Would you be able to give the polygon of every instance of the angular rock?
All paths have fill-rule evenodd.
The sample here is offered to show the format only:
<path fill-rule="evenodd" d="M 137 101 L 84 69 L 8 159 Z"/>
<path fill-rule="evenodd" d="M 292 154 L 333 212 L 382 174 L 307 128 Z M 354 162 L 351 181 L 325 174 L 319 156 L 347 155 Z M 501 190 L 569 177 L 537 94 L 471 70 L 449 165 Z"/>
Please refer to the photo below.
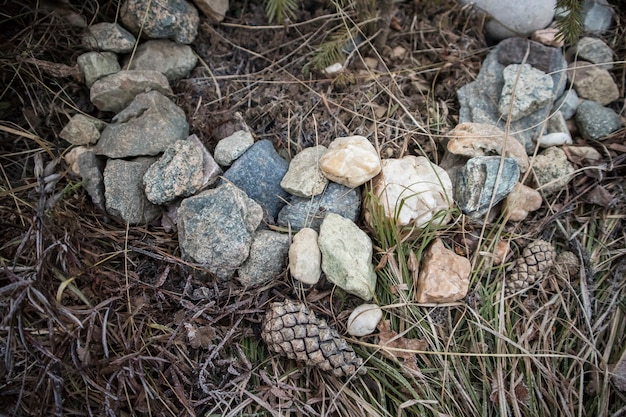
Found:
<path fill-rule="evenodd" d="M 615 12 L 607 0 L 586 0 L 583 4 L 583 14 L 584 18 L 583 23 L 585 32 L 601 34 L 607 31 L 612 24 Z"/>
<path fill-rule="evenodd" d="M 96 81 L 108 75 L 116 73 L 121 70 L 116 54 L 111 52 L 89 52 L 79 56 L 77 59 L 77 63 L 85 81 L 86 86 L 90 88 Z"/>
<path fill-rule="evenodd" d="M 362 136 L 358 136 L 343 137 L 337 138 L 329 145 L 328 150 L 320 160 L 319 165 L 324 175 L 330 180 L 349 187 L 356 187 L 363 184 L 368 181 L 379 173 L 381 168 L 380 160 L 377 151 L 368 139 Z"/>
<path fill-rule="evenodd" d="M 105 161 L 98 158 L 93 150 L 83 146 L 78 146 L 69 151 L 64 158 L 71 166 L 71 170 L 82 178 L 83 182 L 83 186 L 91 198 L 95 206 L 104 211 L 105 209 L 105 201 L 103 171 L 105 166 Z"/>
<path fill-rule="evenodd" d="M 531 114 L 550 103 L 553 98 L 552 93 L 553 82 L 551 77 L 543 72 L 527 64 L 513 64 L 506 67 L 503 72 L 504 82 L 499 103 L 499 112 L 505 118 L 510 117 L 513 122 Z"/>
<path fill-rule="evenodd" d="M 598 38 L 587 37 L 583 37 L 572 47 L 567 50 L 566 55 L 567 59 L 571 61 L 580 60 L 587 61 L 595 64 L 600 68 L 607 70 L 611 70 L 613 67 L 613 51 L 604 41 Z"/>
<path fill-rule="evenodd" d="M 221 279 L 229 279 L 248 257 L 253 239 L 253 235 L 262 220 L 262 208 L 253 200 L 247 197 L 245 193 L 232 184 L 226 182 L 214 189 L 207 190 L 195 196 L 189 197 L 183 200 L 178 211 L 178 238 L 182 254 L 203 265 L 211 272 L 217 275 Z"/>
<path fill-rule="evenodd" d="M 319 232 L 323 219 L 330 213 L 335 213 L 356 223 L 360 211 L 361 195 L 359 188 L 351 188 L 332 182 L 330 182 L 323 193 L 311 198 L 305 198 L 294 196 L 290 197 L 288 203 L 280 211 L 278 217 L 278 225 L 285 227 L 290 227 L 294 230 L 299 230 L 308 227 L 313 229 Z"/>
<path fill-rule="evenodd" d="M 138 47 L 129 65 L 125 68 L 129 70 L 153 70 L 162 73 L 166 77 L 169 82 L 174 82 L 189 75 L 192 69 L 196 66 L 198 59 L 190 46 L 178 44 L 169 40 L 151 40 L 143 43 Z"/>
<path fill-rule="evenodd" d="M 106 123 L 94 118 L 86 116 L 82 114 L 75 114 L 66 125 L 59 134 L 60 137 L 74 145 L 88 145 L 95 144 L 99 139 L 101 135 L 100 131 L 104 129 L 106 125 Z"/>
<path fill-rule="evenodd" d="M 119 113 L 103 131 L 95 149 L 96 153 L 113 158 L 122 158 L 143 155 L 156 155 L 164 151 L 170 145 L 177 141 L 187 137 L 189 128 L 184 112 L 170 100 L 155 90 L 147 93 L 139 94 L 126 109 Z"/>
<path fill-rule="evenodd" d="M 142 157 L 131 160 L 109 159 L 104 170 L 104 182 L 106 206 L 106 211 L 112 216 L 119 218 L 124 222 L 132 225 L 149 223 L 160 215 L 160 208 L 149 201 L 143 191 L 143 176 L 148 168 L 155 162 L 156 158 Z"/>
<path fill-rule="evenodd" d="M 596 102 L 587 100 L 582 100 L 577 110 L 576 116 L 576 120 L 580 133 L 585 139 L 592 140 L 601 140 L 622 127 L 622 122 L 620 117 L 615 111 Z"/>
<path fill-rule="evenodd" d="M 322 269 L 328 280 L 349 293 L 357 296 L 367 301 L 371 300 L 375 292 L 376 282 L 376 276 L 372 263 L 372 256 L 373 252 L 372 243 L 369 237 L 351 221 L 333 213 L 329 213 L 322 222 L 318 242 L 322 255 Z"/>
<path fill-rule="evenodd" d="M 356 307 L 350 315 L 347 322 L 347 333 L 353 336 L 359 337 L 368 335 L 374 332 L 383 316 L 383 311 L 377 304 L 363 304 Z"/>
<path fill-rule="evenodd" d="M 512 221 L 520 221 L 525 219 L 530 212 L 538 210 L 541 206 L 542 200 L 541 194 L 537 191 L 527 186 L 520 183 L 517 183 L 506 198 L 504 199 L 503 208 L 505 215 L 508 215 L 508 219 Z"/>
<path fill-rule="evenodd" d="M 238 130 L 231 135 L 220 140 L 215 147 L 214 154 L 215 161 L 222 166 L 229 166 L 255 143 L 252 135 L 249 131 L 243 130 Z"/>
<path fill-rule="evenodd" d="M 573 177 L 574 169 L 561 148 L 557 147 L 550 147 L 535 157 L 533 167 L 534 181 L 537 187 L 537 190 L 549 194 L 562 190 Z"/>
<path fill-rule="evenodd" d="M 327 147 L 320 145 L 304 149 L 293 158 L 289 165 L 289 169 L 280 184 L 282 188 L 291 194 L 301 197 L 310 197 L 322 193 L 328 184 L 328 180 L 321 171 L 319 167 L 320 158 L 327 152 Z"/>
<path fill-rule="evenodd" d="M 449 141 L 447 145 L 447 150 L 456 155 L 461 155 L 469 157 L 486 156 L 491 155 L 495 153 L 516 159 L 522 173 L 528 169 L 529 165 L 529 160 L 523 145 L 510 135 L 507 137 L 504 131 L 492 125 L 477 123 L 461 123 L 448 133 Z"/>
<path fill-rule="evenodd" d="M 531 36 L 531 40 L 535 41 L 547 46 L 551 46 L 559 48 L 564 45 L 564 41 L 558 36 L 559 32 L 559 28 L 551 28 L 549 27 L 545 29 L 540 29 L 533 32 Z"/>
<path fill-rule="evenodd" d="M 469 286 L 470 281 L 471 265 L 468 259 L 458 255 L 452 251 L 446 248 L 440 239 L 436 239 L 428 248 L 423 259 L 418 278 L 417 286 L 416 299 L 418 303 L 448 303 L 460 300 L 466 296 Z"/>
<path fill-rule="evenodd" d="M 567 156 L 570 161 L 577 164 L 590 164 L 595 162 L 601 159 L 602 155 L 598 151 L 592 147 L 588 146 L 564 146 L 563 149 Z"/>
<path fill-rule="evenodd" d="M 236 185 L 250 197 L 260 204 L 273 221 L 287 200 L 289 194 L 280 187 L 280 182 L 288 169 L 288 162 L 280 157 L 269 140 L 262 140 L 257 142 L 252 146 L 239 158 L 233 164 L 224 174 L 224 178 Z"/>
<path fill-rule="evenodd" d="M 318 245 L 318 233 L 314 230 L 310 228 L 303 228 L 294 235 L 288 252 L 289 258 L 289 269 L 293 278 L 307 285 L 314 285 L 318 283 L 321 275 L 321 252 Z"/>
<path fill-rule="evenodd" d="M 462 212 L 477 219 L 482 216 L 492 207 L 507 196 L 519 179 L 520 171 L 516 160 L 512 158 L 503 158 L 496 156 L 476 157 L 468 160 L 461 174 L 457 179 L 456 196 L 457 202 Z M 501 175 L 499 175 L 501 159 L 503 164 Z"/>
<path fill-rule="evenodd" d="M 229 8 L 229 0 L 193 0 L 194 3 L 202 13 L 211 18 L 217 22 L 222 22 Z"/>
<path fill-rule="evenodd" d="M 383 159 L 381 172 L 373 181 L 373 193 L 382 205 L 385 214 L 388 218 L 393 219 L 400 225 L 414 224 L 418 228 L 426 227 L 434 218 L 441 225 L 448 223 L 451 217 L 448 211 L 453 207 L 452 184 L 447 172 L 422 156 L 417 157 L 412 155 L 399 159 Z"/>
<path fill-rule="evenodd" d="M 116 53 L 127 53 L 131 52 L 136 41 L 135 37 L 129 32 L 116 23 L 108 23 L 104 22 L 89 26 L 82 38 L 83 45 L 92 50 L 101 51 L 108 51 Z"/>
<path fill-rule="evenodd" d="M 585 99 L 596 101 L 603 105 L 611 103 L 619 98 L 619 90 L 610 73 L 606 70 L 592 64 L 586 61 L 577 61 L 571 63 L 567 72 L 568 79 L 573 85 L 579 97 Z"/>
<path fill-rule="evenodd" d="M 565 120 L 568 120 L 573 117 L 576 112 L 577 108 L 579 104 L 580 100 L 574 89 L 568 88 L 562 96 L 555 102 L 554 106 L 554 110 L 561 112 Z"/>
<path fill-rule="evenodd" d="M 197 9 L 187 1 L 183 0 L 151 1 L 137 0 L 125 0 L 120 9 L 120 17 L 123 24 L 132 32 L 137 34 L 141 31 L 142 35 L 152 39 L 170 39 L 183 44 L 190 44 L 196 38 L 199 22 L 199 17 Z"/>
<path fill-rule="evenodd" d="M 289 248 L 289 235 L 269 230 L 261 230 L 255 234 L 251 245 L 248 259 L 242 265 L 238 271 L 238 281 L 245 286 L 250 286 L 267 283 L 273 280 L 285 269 L 287 256 Z"/>
<path fill-rule="evenodd" d="M 571 136 L 569 130 L 566 119 L 560 111 L 555 111 L 551 116 L 548 122 L 547 129 L 547 134 L 558 133 L 563 133 L 570 137 L 571 141 Z"/>
<path fill-rule="evenodd" d="M 108 75 L 100 79 L 93 84 L 90 90 L 90 98 L 92 102 L 99 110 L 106 111 L 119 112 L 128 106 L 133 100 L 139 94 L 154 90 L 166 95 L 172 95 L 172 91 L 167 80 L 164 75 L 156 71 L 146 70 L 139 70 L 129 71 L 127 70 Z"/>

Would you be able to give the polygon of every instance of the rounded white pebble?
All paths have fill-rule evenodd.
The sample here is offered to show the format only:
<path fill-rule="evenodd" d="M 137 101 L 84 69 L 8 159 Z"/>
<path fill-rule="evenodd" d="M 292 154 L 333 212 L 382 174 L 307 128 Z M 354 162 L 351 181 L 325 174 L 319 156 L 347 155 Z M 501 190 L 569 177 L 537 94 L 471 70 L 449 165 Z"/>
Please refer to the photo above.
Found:
<path fill-rule="evenodd" d="M 568 133 L 560 132 L 555 132 L 557 133 L 552 133 L 544 135 L 539 139 L 539 143 L 541 147 L 545 148 L 553 146 L 558 146 L 566 144 L 572 144 L 573 142 L 571 137 Z"/>
<path fill-rule="evenodd" d="M 374 304 L 362 304 L 354 309 L 348 319 L 347 328 L 348 333 L 353 336 L 364 336 L 373 333 L 381 319 L 382 319 L 383 313 L 380 307 Z"/>

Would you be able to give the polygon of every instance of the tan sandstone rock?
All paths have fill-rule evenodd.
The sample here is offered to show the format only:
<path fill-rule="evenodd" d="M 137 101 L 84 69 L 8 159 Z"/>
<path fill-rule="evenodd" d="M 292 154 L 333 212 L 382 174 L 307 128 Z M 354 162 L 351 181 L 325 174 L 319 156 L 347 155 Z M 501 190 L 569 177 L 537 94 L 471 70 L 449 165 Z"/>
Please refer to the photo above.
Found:
<path fill-rule="evenodd" d="M 318 245 L 318 234 L 314 229 L 308 228 L 303 228 L 293 236 L 293 239 L 289 249 L 289 269 L 292 277 L 305 284 L 314 285 L 319 281 L 321 274 L 321 252 Z"/>
<path fill-rule="evenodd" d="M 471 265 L 468 259 L 458 255 L 446 248 L 440 239 L 436 239 L 427 250 L 422 265 L 418 278 L 417 291 L 417 303 L 445 303 L 458 301 L 466 296 L 469 286 L 471 269 Z"/>
<path fill-rule="evenodd" d="M 530 212 L 537 210 L 541 207 L 542 202 L 542 198 L 540 193 L 532 188 L 520 183 L 517 183 L 507 197 L 505 198 L 503 207 L 505 212 L 509 216 L 509 220 L 514 221 L 520 221 L 525 219 Z"/>

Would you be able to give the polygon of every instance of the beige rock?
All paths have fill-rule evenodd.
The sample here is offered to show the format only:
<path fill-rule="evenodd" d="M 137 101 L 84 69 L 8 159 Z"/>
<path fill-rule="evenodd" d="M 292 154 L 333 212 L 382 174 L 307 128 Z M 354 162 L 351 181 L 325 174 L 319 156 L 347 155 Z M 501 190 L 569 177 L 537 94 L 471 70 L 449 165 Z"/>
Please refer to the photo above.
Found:
<path fill-rule="evenodd" d="M 382 204 L 386 217 L 395 218 L 398 224 L 403 225 L 414 223 L 416 227 L 425 227 L 438 212 L 448 210 L 453 206 L 452 189 L 452 184 L 447 172 L 424 157 L 408 156 L 400 159 L 383 159 L 381 172 L 373 181 L 373 192 Z M 450 214 L 440 219 L 441 224 L 446 224 L 450 219 Z"/>
<path fill-rule="evenodd" d="M 470 157 L 485 156 L 491 155 L 495 153 L 516 159 L 522 173 L 528 169 L 529 165 L 529 161 L 524 146 L 511 135 L 507 138 L 504 131 L 492 125 L 479 123 L 461 123 L 448 133 L 450 139 L 447 146 L 448 151 L 454 154 Z"/>
<path fill-rule="evenodd" d="M 328 184 L 328 180 L 321 171 L 319 167 L 319 160 L 327 151 L 326 147 L 320 145 L 314 147 L 306 148 L 294 157 L 291 161 L 287 172 L 281 181 L 280 185 L 286 191 L 293 195 L 301 197 L 311 197 L 322 193 Z"/>
<path fill-rule="evenodd" d="M 106 125 L 106 123 L 94 118 L 79 114 L 75 114 L 59 134 L 60 137 L 75 145 L 88 145 L 95 144 L 100 137 L 101 131 Z"/>
<path fill-rule="evenodd" d="M 466 296 L 469 286 L 471 269 L 471 265 L 468 259 L 458 255 L 445 247 L 440 239 L 436 239 L 427 250 L 422 265 L 418 278 L 416 299 L 418 303 L 445 303 L 458 301 Z"/>
<path fill-rule="evenodd" d="M 574 173 L 574 169 L 572 165 L 567 159 L 565 152 L 560 147 L 550 147 L 534 158 L 533 169 L 534 179 L 537 190 L 541 189 L 544 193 L 549 194 L 562 190 L 572 178 Z"/>
<path fill-rule="evenodd" d="M 350 335 L 359 337 L 368 335 L 374 332 L 383 316 L 382 308 L 375 304 L 363 304 L 356 307 L 350 315 L 347 322 L 347 331 Z"/>
<path fill-rule="evenodd" d="M 67 163 L 70 167 L 71 172 L 76 175 L 80 175 L 79 159 L 80 155 L 88 151 L 89 148 L 82 146 L 78 146 L 73 148 L 65 154 L 64 158 Z"/>
<path fill-rule="evenodd" d="M 289 248 L 289 269 L 292 276 L 299 281 L 305 284 L 314 285 L 319 281 L 321 274 L 321 252 L 318 245 L 318 234 L 314 229 L 308 228 L 303 228 L 293 236 L 292 242 Z"/>
<path fill-rule="evenodd" d="M 575 163 L 592 163 L 597 161 L 602 158 L 601 154 L 594 148 L 589 146 L 564 146 L 563 149 L 568 157 L 569 160 Z"/>
<path fill-rule="evenodd" d="M 553 46 L 559 48 L 564 45 L 563 39 L 558 37 L 559 29 L 555 28 L 547 28 L 545 29 L 536 30 L 532 35 L 531 38 L 534 41 L 539 42 L 545 45 L 549 46 Z"/>
<path fill-rule="evenodd" d="M 617 85 L 608 71 L 596 65 L 586 61 L 578 61 L 570 63 L 567 74 L 569 82 L 573 84 L 575 90 L 579 97 L 597 102 L 605 106 L 619 98 L 619 90 Z"/>
<path fill-rule="evenodd" d="M 341 137 L 334 140 L 328 147 L 328 151 L 320 160 L 320 167 L 324 175 L 330 180 L 349 187 L 353 188 L 363 184 L 371 179 L 379 173 L 381 169 L 381 163 L 377 151 L 366 137 L 358 136 Z"/>
<path fill-rule="evenodd" d="M 193 2 L 198 8 L 202 13 L 218 22 L 222 22 L 229 8 L 229 0 L 193 0 Z"/>
<path fill-rule="evenodd" d="M 509 220 L 514 221 L 519 221 L 523 220 L 528 216 L 529 212 L 537 210 L 541 207 L 542 202 L 542 198 L 540 193 L 532 188 L 520 183 L 517 183 L 509 194 L 505 199 L 503 205 L 504 213 L 509 215 Z"/>

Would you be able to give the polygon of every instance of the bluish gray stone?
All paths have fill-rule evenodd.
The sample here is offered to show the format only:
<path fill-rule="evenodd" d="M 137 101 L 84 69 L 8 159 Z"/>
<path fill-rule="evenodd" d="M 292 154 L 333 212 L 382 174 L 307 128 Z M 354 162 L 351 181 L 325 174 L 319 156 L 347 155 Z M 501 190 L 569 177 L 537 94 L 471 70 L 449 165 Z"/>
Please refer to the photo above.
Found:
<path fill-rule="evenodd" d="M 493 200 L 494 205 L 504 199 L 518 182 L 520 174 L 519 166 L 516 160 L 512 158 L 502 158 L 498 156 L 486 156 L 472 158 L 468 160 L 460 175 L 457 177 L 456 198 L 458 204 L 463 213 L 475 218 L 483 216 L 491 206 Z M 502 173 L 498 177 L 501 159 L 504 164 L 502 168 Z"/>
<path fill-rule="evenodd" d="M 287 171 L 289 163 L 280 157 L 269 140 L 263 140 L 257 142 L 235 161 L 229 169 L 225 172 L 224 177 L 242 190 L 251 198 L 260 204 L 273 221 L 289 197 L 288 193 L 280 187 L 280 183 Z"/>
<path fill-rule="evenodd" d="M 254 236 L 250 249 L 249 257 L 241 266 L 238 271 L 238 280 L 242 285 L 249 286 L 270 282 L 285 270 L 287 256 L 289 249 L 289 235 L 285 233 L 281 233 L 268 230 L 260 230 Z"/>
<path fill-rule="evenodd" d="M 552 78 L 542 71 L 527 64 L 510 64 L 503 71 L 504 79 L 504 83 L 499 103 L 499 112 L 505 118 L 509 117 L 513 122 L 533 113 L 549 104 L 554 98 L 552 94 L 553 83 Z"/>
<path fill-rule="evenodd" d="M 357 220 L 360 209 L 361 197 L 360 188 L 351 188 L 332 182 L 330 182 L 324 192 L 312 198 L 304 198 L 295 196 L 291 196 L 288 204 L 283 207 L 278 216 L 278 225 L 285 227 L 290 227 L 294 230 L 299 230 L 308 226 L 318 232 L 323 220 L 330 213 L 335 213 L 354 222 Z"/>
<path fill-rule="evenodd" d="M 141 33 L 151 39 L 170 39 L 183 44 L 190 44 L 197 36 L 199 21 L 199 15 L 197 9 L 191 4 L 185 0 L 168 0 L 156 1 L 134 0 L 125 0 L 122 4 L 119 14 L 122 22 L 130 31 L 136 34 Z"/>
<path fill-rule="evenodd" d="M 584 31 L 592 33 L 601 34 L 607 31 L 610 27 L 612 23 L 614 14 L 612 7 L 607 0 L 586 0 L 583 5 L 584 27 Z"/>
<path fill-rule="evenodd" d="M 609 108 L 603 106 L 599 103 L 589 100 L 582 100 L 576 112 L 576 121 L 581 134 L 586 139 L 597 140 L 601 140 L 622 127 L 622 122 L 620 117 L 616 112 Z"/>
<path fill-rule="evenodd" d="M 554 106 L 553 111 L 561 111 L 566 121 L 573 117 L 576 112 L 577 108 L 579 104 L 580 100 L 576 92 L 573 88 L 568 88 L 560 98 L 555 102 Z"/>

